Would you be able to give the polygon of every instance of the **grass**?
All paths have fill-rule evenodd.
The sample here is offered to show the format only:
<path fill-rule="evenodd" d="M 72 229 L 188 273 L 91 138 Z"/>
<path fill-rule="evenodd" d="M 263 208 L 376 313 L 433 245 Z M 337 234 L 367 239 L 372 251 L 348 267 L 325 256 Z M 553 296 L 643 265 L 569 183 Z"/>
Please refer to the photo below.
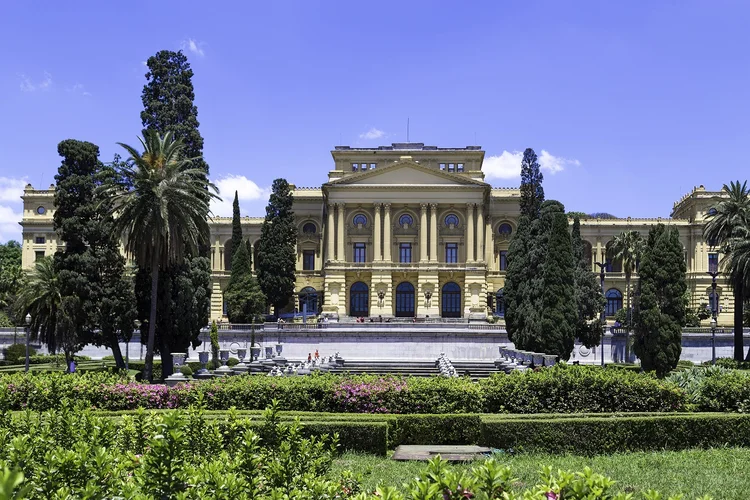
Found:
<path fill-rule="evenodd" d="M 660 491 L 665 497 L 682 493 L 689 499 L 709 494 L 714 499 L 729 499 L 746 498 L 750 487 L 750 476 L 746 473 L 750 468 L 750 449 L 728 448 L 705 450 L 688 450 L 675 452 L 637 453 L 618 454 L 589 457 L 570 455 L 521 454 L 502 457 L 519 481 L 519 487 L 528 487 L 536 484 L 541 466 L 549 465 L 556 469 L 579 471 L 586 466 L 617 481 L 615 489 L 620 492 L 634 493 L 637 498 L 644 491 L 651 489 Z M 425 462 L 398 462 L 370 455 L 346 453 L 334 462 L 334 473 L 349 469 L 361 475 L 364 489 L 372 490 L 379 484 L 399 486 L 418 476 L 425 466 Z M 471 468 L 471 464 L 460 464 L 455 467 Z"/>

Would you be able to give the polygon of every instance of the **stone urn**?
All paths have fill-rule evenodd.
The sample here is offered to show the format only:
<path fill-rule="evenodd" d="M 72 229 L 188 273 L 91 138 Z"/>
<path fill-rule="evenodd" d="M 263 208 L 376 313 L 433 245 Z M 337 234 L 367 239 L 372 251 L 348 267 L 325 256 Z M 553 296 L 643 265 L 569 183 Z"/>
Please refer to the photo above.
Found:
<path fill-rule="evenodd" d="M 173 360 L 173 374 L 168 377 L 164 382 L 169 386 L 174 386 L 181 382 L 186 382 L 188 379 L 181 373 L 180 368 L 184 365 L 186 357 L 186 353 L 182 352 L 178 353 L 171 353 Z"/>
<path fill-rule="evenodd" d="M 261 350 L 260 346 L 259 345 L 255 344 L 250 348 L 251 356 L 251 362 L 257 360 L 260 354 Z"/>
<path fill-rule="evenodd" d="M 233 371 L 227 364 L 229 357 L 230 351 L 227 349 L 221 349 L 220 352 L 220 359 L 222 366 L 215 370 L 214 375 L 221 376 L 227 376 L 235 374 Z"/>
<path fill-rule="evenodd" d="M 248 372 L 249 368 L 248 364 L 244 362 L 247 352 L 247 348 L 237 348 L 237 355 L 240 361 L 237 365 L 232 368 L 235 373 L 239 374 L 243 374 Z"/>

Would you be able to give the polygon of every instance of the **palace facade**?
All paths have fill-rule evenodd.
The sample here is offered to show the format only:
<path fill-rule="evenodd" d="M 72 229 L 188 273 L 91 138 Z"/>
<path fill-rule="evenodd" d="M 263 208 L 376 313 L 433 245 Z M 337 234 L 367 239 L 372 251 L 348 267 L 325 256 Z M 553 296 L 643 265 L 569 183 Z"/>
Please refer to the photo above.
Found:
<path fill-rule="evenodd" d="M 342 320 L 354 317 L 438 317 L 482 320 L 491 315 L 504 315 L 503 291 L 509 242 L 515 230 L 519 211 L 519 188 L 496 188 L 487 183 L 482 168 L 485 153 L 480 147 L 440 148 L 417 143 L 397 143 L 376 148 L 337 147 L 332 151 L 333 167 L 328 174 L 328 181 L 320 187 L 302 188 L 293 186 L 294 208 L 298 228 L 296 289 L 294 309 Z M 626 285 L 621 263 L 608 259 L 608 245 L 616 235 L 627 229 L 638 230 L 645 236 L 651 226 L 661 223 L 678 228 L 685 251 L 692 307 L 709 303 L 711 291 L 709 269 L 720 257 L 702 237 L 703 218 L 723 193 L 706 191 L 701 185 L 674 204 L 670 219 L 581 219 L 581 231 L 592 270 L 598 272 L 596 262 L 609 262 L 605 278 L 608 317 L 626 304 Z M 28 184 L 23 195 L 23 266 L 30 269 L 37 258 L 54 253 L 59 247 L 52 225 L 54 186 L 40 191 Z M 211 223 L 212 319 L 224 318 L 223 291 L 228 283 L 231 267 L 231 218 L 215 217 Z M 721 275 L 718 279 L 719 324 L 731 325 L 733 306 L 732 295 Z M 243 217 L 243 235 L 255 249 L 263 218 Z"/>

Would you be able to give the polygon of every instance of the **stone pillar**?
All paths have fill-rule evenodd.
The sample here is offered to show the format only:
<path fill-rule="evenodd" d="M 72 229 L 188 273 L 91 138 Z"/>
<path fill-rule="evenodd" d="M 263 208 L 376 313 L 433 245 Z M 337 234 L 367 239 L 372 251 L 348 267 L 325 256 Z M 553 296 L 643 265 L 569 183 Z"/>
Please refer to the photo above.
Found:
<path fill-rule="evenodd" d="M 430 215 L 430 262 L 438 262 L 438 248 L 439 240 L 437 232 L 437 204 L 431 204 L 430 207 L 431 210 Z"/>
<path fill-rule="evenodd" d="M 256 267 L 256 262 L 254 248 L 255 244 L 251 243 L 250 247 L 251 257 L 250 255 L 251 261 L 251 271 L 255 273 Z"/>
<path fill-rule="evenodd" d="M 334 204 L 328 204 L 328 213 L 326 229 L 326 235 L 327 239 L 326 244 L 326 261 L 331 261 L 335 260 L 335 232 L 334 209 Z"/>
<path fill-rule="evenodd" d="M 476 238 L 477 242 L 476 249 L 476 260 L 480 262 L 484 260 L 484 242 L 485 228 L 484 219 L 483 208 L 480 204 L 477 209 L 477 219 Z"/>
<path fill-rule="evenodd" d="M 387 202 L 384 206 L 384 225 L 383 248 L 383 260 L 387 262 L 392 262 L 391 251 L 392 250 L 391 241 L 392 224 L 391 219 L 391 204 Z"/>
<path fill-rule="evenodd" d="M 373 255 L 373 261 L 382 261 L 381 244 L 381 203 L 374 203 L 374 235 L 373 240 L 374 244 Z"/>
<path fill-rule="evenodd" d="M 420 262 L 427 262 L 428 258 L 428 247 L 427 249 L 428 241 L 427 234 L 428 230 L 427 215 L 427 203 L 423 203 L 419 206 L 421 207 L 420 218 Z"/>
<path fill-rule="evenodd" d="M 494 247 L 492 227 L 492 220 L 490 215 L 488 214 L 485 221 L 485 236 L 484 240 L 485 252 L 485 261 L 488 267 L 488 271 L 492 266 L 494 269 Z"/>
<path fill-rule="evenodd" d="M 466 251 L 466 262 L 474 262 L 474 209 L 475 203 L 467 203 L 466 219 L 467 221 Z"/>
<path fill-rule="evenodd" d="M 346 258 L 345 253 L 345 247 L 344 243 L 345 231 L 344 229 L 345 225 L 345 203 L 337 203 L 338 211 L 338 218 L 337 237 L 338 241 L 337 250 L 337 261 L 344 262 Z"/>

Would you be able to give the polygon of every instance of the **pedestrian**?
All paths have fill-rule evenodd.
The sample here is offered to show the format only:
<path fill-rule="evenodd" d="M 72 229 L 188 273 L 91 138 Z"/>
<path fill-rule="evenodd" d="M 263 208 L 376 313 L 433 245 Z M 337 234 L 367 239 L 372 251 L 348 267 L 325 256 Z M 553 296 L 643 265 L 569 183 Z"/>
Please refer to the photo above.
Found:
<path fill-rule="evenodd" d="M 316 348 L 315 353 L 315 359 L 318 360 L 319 358 L 319 352 Z"/>
<path fill-rule="evenodd" d="M 312 357 L 311 353 L 308 353 L 308 356 L 307 361 L 310 362 L 312 361 Z"/>
<path fill-rule="evenodd" d="M 74 359 L 71 359 L 70 363 L 69 364 L 69 373 L 75 373 L 76 368 L 76 364 Z"/>

